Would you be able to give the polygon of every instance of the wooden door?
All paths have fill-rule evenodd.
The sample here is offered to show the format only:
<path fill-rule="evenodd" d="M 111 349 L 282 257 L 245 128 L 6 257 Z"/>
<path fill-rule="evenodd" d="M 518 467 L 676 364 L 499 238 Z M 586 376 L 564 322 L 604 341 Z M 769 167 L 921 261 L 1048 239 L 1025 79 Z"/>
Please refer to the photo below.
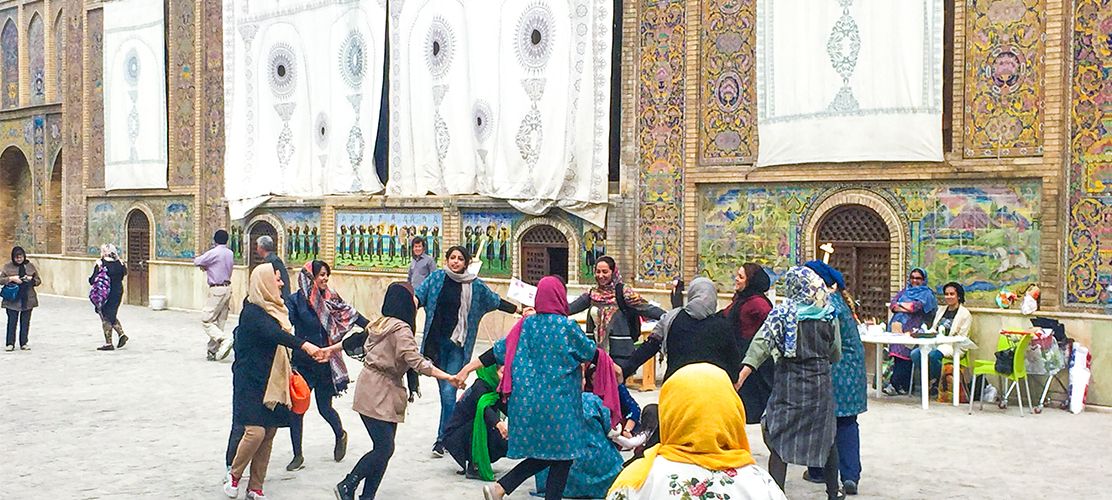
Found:
<path fill-rule="evenodd" d="M 249 249 L 248 260 L 249 268 L 253 269 L 254 267 L 263 262 L 258 256 L 257 249 L 257 242 L 258 238 L 265 235 L 270 236 L 275 243 L 276 247 L 275 252 L 277 252 L 278 238 L 277 231 L 273 225 L 266 221 L 259 221 L 251 225 L 249 233 Z"/>
<path fill-rule="evenodd" d="M 834 246 L 835 251 L 830 258 L 830 264 L 842 272 L 845 277 L 847 289 L 858 303 L 857 311 L 860 319 L 875 318 L 884 322 L 887 318 L 887 305 L 890 298 L 890 237 L 887 225 L 874 210 L 861 205 L 845 205 L 832 210 L 818 225 L 816 244 L 820 246 L 828 242 Z M 816 255 L 823 255 L 821 250 L 816 249 Z"/>
<path fill-rule="evenodd" d="M 544 276 L 555 275 L 562 277 L 566 284 L 568 277 L 568 261 L 569 251 L 567 238 L 557 229 L 548 225 L 540 225 L 528 230 L 522 237 L 522 280 L 535 286 Z"/>
<path fill-rule="evenodd" d="M 148 274 L 148 263 L 150 256 L 150 222 L 145 213 L 139 210 L 133 210 L 129 215 L 127 221 L 126 265 L 128 273 L 127 278 L 127 304 L 147 306 L 149 281 Z"/>
<path fill-rule="evenodd" d="M 522 281 L 536 286 L 542 278 L 547 275 L 548 269 L 548 252 L 544 247 L 522 245 L 523 268 L 522 275 Z"/>

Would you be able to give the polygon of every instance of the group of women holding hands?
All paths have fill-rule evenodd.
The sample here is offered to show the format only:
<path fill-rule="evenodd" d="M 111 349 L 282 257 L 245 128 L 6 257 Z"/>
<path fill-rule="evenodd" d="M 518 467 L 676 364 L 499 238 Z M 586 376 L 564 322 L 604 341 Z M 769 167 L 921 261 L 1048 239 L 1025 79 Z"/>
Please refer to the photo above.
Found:
<path fill-rule="evenodd" d="M 414 374 L 436 377 L 440 386 L 441 415 L 433 457 L 450 454 L 468 477 L 494 481 L 491 463 L 505 456 L 522 461 L 482 490 L 486 500 L 500 499 L 536 476 L 536 494 L 547 499 L 570 497 L 625 499 L 672 498 L 783 498 L 786 464 L 808 465 L 807 480 L 826 482 L 829 499 L 856 492 L 861 470 L 856 415 L 865 411 L 865 369 L 853 307 L 840 272 L 819 261 L 789 269 L 783 277 L 786 300 L 774 306 L 766 295 L 772 281 L 760 266 L 748 263 L 737 271 L 735 296 L 727 308 L 717 312 L 717 289 L 708 278 L 696 278 L 687 287 L 687 301 L 665 312 L 623 285 L 615 260 L 603 256 L 596 264 L 596 286 L 569 304 L 565 283 L 553 275 L 539 281 L 534 307 L 524 309 L 501 298 L 467 270 L 471 258 L 465 247 L 451 247 L 446 254 L 446 268 L 435 271 L 414 288 L 409 282 L 392 283 L 385 293 L 380 318 L 369 321 L 328 286 L 329 266 L 317 260 L 306 264 L 298 279 L 301 289 L 283 301 L 279 274 L 268 264 L 255 267 L 234 341 L 233 421 L 244 428 L 225 480 L 224 492 L 235 499 L 250 466 L 247 499 L 260 499 L 272 442 L 277 427 L 291 427 L 299 468 L 302 417 L 290 411 L 289 379 L 295 368 L 316 392 L 317 408 L 335 433 L 337 462 L 346 454 L 347 436 L 330 401 L 350 384 L 341 351 L 362 359 L 363 367 L 355 382 L 353 404 L 374 444 L 335 488 L 337 499 L 374 498 L 392 454 L 396 432 L 417 389 Z M 639 408 L 622 381 L 657 353 L 668 357 L 659 407 Z M 472 361 L 480 318 L 494 310 L 523 314 L 505 337 Z M 771 453 L 767 472 L 755 464 L 745 430 L 746 423 L 762 422 L 763 437 Z M 642 318 L 660 320 L 647 340 L 636 344 Z M 414 334 L 417 308 L 426 308 L 424 334 L 419 346 Z M 587 333 L 568 315 L 587 311 Z M 624 468 L 619 449 L 637 449 Z M 478 376 L 469 389 L 465 382 L 473 371 Z M 457 402 L 458 390 L 468 388 Z"/>

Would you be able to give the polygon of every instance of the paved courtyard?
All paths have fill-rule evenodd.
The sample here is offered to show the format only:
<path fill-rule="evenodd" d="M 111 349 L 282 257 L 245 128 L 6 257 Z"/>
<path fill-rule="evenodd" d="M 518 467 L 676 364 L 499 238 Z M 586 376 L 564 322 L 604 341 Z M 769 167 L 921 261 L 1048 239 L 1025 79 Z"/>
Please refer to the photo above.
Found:
<path fill-rule="evenodd" d="M 0 353 L 0 499 L 77 498 L 222 498 L 223 455 L 230 422 L 231 362 L 206 362 L 198 313 L 148 310 L 124 305 L 119 316 L 132 342 L 121 352 L 95 352 L 102 341 L 98 320 L 86 300 L 43 297 L 32 322 L 31 352 Z M 861 417 L 863 462 L 862 499 L 903 498 L 1023 499 L 1028 498 L 1107 498 L 1112 482 L 1106 471 L 1112 446 L 1112 414 L 1091 411 L 1077 416 L 1056 410 L 1020 419 L 1013 405 L 1006 413 L 992 408 L 968 417 L 963 409 L 934 404 L 924 412 L 909 398 L 871 402 L 871 410 Z M 462 479 L 451 459 L 432 459 L 427 455 L 434 437 L 438 408 L 434 379 L 423 378 L 423 398 L 410 406 L 409 420 L 398 428 L 397 448 L 378 498 L 482 499 L 479 482 Z M 329 499 L 331 488 L 371 445 L 351 405 L 350 391 L 335 403 L 350 435 L 349 455 L 341 464 L 331 461 L 332 436 L 313 408 L 306 419 L 305 469 L 291 473 L 283 468 L 292 457 L 287 430 L 278 432 L 265 489 L 271 499 Z M 822 498 L 822 487 L 801 481 L 801 468 L 791 467 L 787 489 L 789 498 Z M 756 425 L 748 432 L 758 462 L 764 465 L 768 457 Z M 658 392 L 636 394 L 642 402 L 655 402 Z M 496 474 L 507 471 L 512 462 L 495 463 Z M 510 498 L 526 498 L 525 487 Z M 354 377 L 359 363 L 349 361 Z"/>

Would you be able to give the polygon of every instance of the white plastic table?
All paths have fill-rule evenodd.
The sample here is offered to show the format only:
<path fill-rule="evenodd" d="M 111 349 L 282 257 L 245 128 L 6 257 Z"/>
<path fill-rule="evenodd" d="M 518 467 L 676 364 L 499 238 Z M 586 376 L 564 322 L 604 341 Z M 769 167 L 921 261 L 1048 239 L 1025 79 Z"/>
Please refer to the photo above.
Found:
<path fill-rule="evenodd" d="M 895 344 L 921 347 L 920 365 L 921 379 L 922 408 L 927 410 L 929 394 L 928 385 L 928 375 L 929 359 L 926 347 L 934 348 L 943 344 L 956 344 L 965 341 L 966 337 L 954 336 L 940 336 L 932 338 L 914 338 L 906 334 L 882 333 L 880 334 L 867 334 L 860 336 L 863 343 L 877 344 L 875 357 L 876 369 L 876 391 L 878 398 L 882 393 L 881 344 L 889 345 Z M 954 345 L 953 364 L 955 368 L 953 372 L 953 405 L 958 407 L 961 383 L 960 376 L 961 349 Z"/>

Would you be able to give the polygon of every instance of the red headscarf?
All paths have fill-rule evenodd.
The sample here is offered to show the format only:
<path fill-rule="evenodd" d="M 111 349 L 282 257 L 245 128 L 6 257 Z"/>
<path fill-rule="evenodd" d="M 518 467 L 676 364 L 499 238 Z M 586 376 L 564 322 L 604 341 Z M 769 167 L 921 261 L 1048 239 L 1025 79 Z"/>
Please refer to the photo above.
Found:
<path fill-rule="evenodd" d="M 548 276 L 540 280 L 535 298 L 535 311 L 540 314 L 557 314 L 566 316 L 569 312 L 566 289 L 563 283 L 558 277 Z M 507 396 L 512 392 L 512 365 L 520 338 L 523 323 L 526 317 L 522 317 L 511 329 L 505 340 L 506 350 L 503 376 L 496 391 Z"/>

